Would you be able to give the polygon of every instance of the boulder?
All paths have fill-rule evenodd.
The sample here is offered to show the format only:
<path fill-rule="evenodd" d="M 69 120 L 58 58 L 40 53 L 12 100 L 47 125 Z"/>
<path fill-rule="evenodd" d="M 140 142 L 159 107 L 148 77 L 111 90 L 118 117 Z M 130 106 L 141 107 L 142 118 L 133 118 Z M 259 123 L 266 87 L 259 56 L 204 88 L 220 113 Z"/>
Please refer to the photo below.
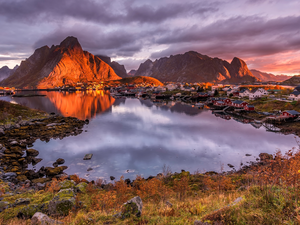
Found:
<path fill-rule="evenodd" d="M 79 183 L 79 184 L 75 186 L 75 188 L 78 192 L 85 193 L 86 191 L 86 187 L 89 185 L 87 183 L 83 182 Z"/>
<path fill-rule="evenodd" d="M 42 161 L 42 158 L 32 158 L 32 162 L 33 166 L 37 164 Z"/>
<path fill-rule="evenodd" d="M 65 160 L 61 158 L 58 158 L 56 161 L 57 164 L 60 165 L 65 163 Z"/>
<path fill-rule="evenodd" d="M 62 191 L 61 189 L 49 203 L 49 214 L 52 215 L 68 215 L 69 212 L 75 204 L 75 195 L 73 190 L 71 189 L 63 189 Z"/>
<path fill-rule="evenodd" d="M 26 179 L 28 178 L 24 175 L 20 175 L 16 177 L 17 180 L 21 182 L 24 181 L 28 180 Z"/>
<path fill-rule="evenodd" d="M 27 156 L 31 156 L 36 157 L 39 153 L 40 152 L 34 149 L 28 149 L 26 150 Z"/>
<path fill-rule="evenodd" d="M 47 167 L 45 168 L 46 174 L 46 176 L 50 176 L 49 177 L 57 175 L 63 172 L 63 170 L 67 169 L 69 167 L 65 166 L 63 166 L 59 167 L 51 168 L 53 167 Z"/>
<path fill-rule="evenodd" d="M 125 203 L 123 204 L 121 214 L 121 218 L 123 219 L 133 216 L 140 217 L 142 213 L 142 206 L 143 206 L 141 198 L 138 196 L 136 196 Z"/>
<path fill-rule="evenodd" d="M 65 223 L 55 220 L 54 220 L 50 218 L 46 215 L 40 212 L 36 212 L 32 217 L 31 220 L 31 224 L 34 225 L 46 225 L 63 224 Z"/>
<path fill-rule="evenodd" d="M 20 209 L 17 215 L 18 218 L 21 218 L 28 219 L 33 217 L 35 213 L 43 211 L 43 212 L 47 212 L 48 208 L 48 204 L 42 203 L 44 204 L 34 204 L 26 206 Z"/>
<path fill-rule="evenodd" d="M 46 182 L 51 181 L 51 178 L 39 178 L 37 179 L 33 179 L 31 182 L 35 184 L 41 183 L 42 184 Z"/>
<path fill-rule="evenodd" d="M 71 189 L 69 188 L 73 189 L 75 187 L 76 183 L 72 180 L 65 180 L 59 183 L 60 189 Z"/>

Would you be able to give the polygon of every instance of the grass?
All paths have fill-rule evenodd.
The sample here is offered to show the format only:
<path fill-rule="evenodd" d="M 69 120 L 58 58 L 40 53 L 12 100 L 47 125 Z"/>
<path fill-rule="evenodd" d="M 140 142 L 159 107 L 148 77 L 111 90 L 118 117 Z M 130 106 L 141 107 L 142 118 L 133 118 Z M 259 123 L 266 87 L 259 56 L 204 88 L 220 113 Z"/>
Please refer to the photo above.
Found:
<path fill-rule="evenodd" d="M 112 184 L 106 184 L 101 180 L 97 180 L 94 184 L 90 182 L 86 189 L 86 193 L 78 193 L 76 201 L 82 205 L 70 211 L 69 216 L 53 218 L 63 221 L 67 224 L 166 224 L 192 224 L 196 220 L 222 224 L 300 224 L 300 204 L 299 200 L 300 188 L 300 150 L 291 150 L 284 154 L 278 151 L 273 159 L 269 156 L 251 167 L 245 168 L 237 172 L 225 173 L 210 173 L 202 174 L 198 173 L 190 174 L 187 170 L 175 175 L 170 173 L 148 180 L 144 179 L 138 176 L 132 185 L 127 185 L 123 178 Z M 41 191 L 22 192 L 13 196 L 4 196 L 4 201 L 13 202 L 18 198 L 30 198 L 33 205 L 51 200 L 57 190 L 58 180 L 53 180 L 47 190 Z M 120 211 L 123 203 L 137 195 L 141 197 L 143 202 L 142 216 L 138 218 L 133 216 L 122 220 L 112 216 Z M 22 206 L 10 208 L 0 214 L 0 220 L 4 224 L 15 224 L 17 212 Z M 72 179 L 78 183 L 81 179 L 72 175 Z M 235 204 L 234 201 L 241 196 L 241 201 Z M 26 220 L 19 220 L 20 224 L 25 224 Z"/>
<path fill-rule="evenodd" d="M 45 117 L 45 113 L 41 111 L 28 108 L 28 107 L 17 104 L 13 104 L 5 101 L 0 100 L 0 125 L 8 124 L 12 124 L 18 121 L 18 117 L 21 116 L 23 120 L 24 119 L 43 118 Z"/>

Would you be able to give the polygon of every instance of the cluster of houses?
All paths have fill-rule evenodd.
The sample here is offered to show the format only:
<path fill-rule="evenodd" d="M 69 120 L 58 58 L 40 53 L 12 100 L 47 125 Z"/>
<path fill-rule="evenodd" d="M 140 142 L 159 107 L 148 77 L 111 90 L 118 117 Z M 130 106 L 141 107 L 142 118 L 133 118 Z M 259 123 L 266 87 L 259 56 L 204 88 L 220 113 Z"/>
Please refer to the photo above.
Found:
<path fill-rule="evenodd" d="M 215 106 L 219 108 L 232 107 L 239 109 L 244 109 L 246 111 L 254 111 L 254 107 L 253 105 L 249 105 L 247 102 L 239 100 L 233 100 L 229 98 L 225 98 L 219 97 L 221 98 L 217 98 L 211 97 L 213 98 L 210 98 L 211 103 Z"/>
<path fill-rule="evenodd" d="M 11 95 L 15 93 L 15 91 L 14 93 L 15 88 L 4 87 L 0 87 L 0 95 Z"/>
<path fill-rule="evenodd" d="M 295 101 L 299 101 L 300 99 L 300 85 L 298 86 L 297 86 L 289 96 L 289 99 Z"/>

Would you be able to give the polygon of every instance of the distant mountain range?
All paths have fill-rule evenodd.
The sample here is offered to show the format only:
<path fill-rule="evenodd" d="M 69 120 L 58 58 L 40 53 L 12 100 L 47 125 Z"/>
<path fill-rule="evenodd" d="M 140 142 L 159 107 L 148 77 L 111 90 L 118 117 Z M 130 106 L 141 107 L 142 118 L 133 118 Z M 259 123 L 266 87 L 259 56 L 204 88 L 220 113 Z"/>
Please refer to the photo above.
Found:
<path fill-rule="evenodd" d="M 4 66 L 1 68 L 0 69 L 0 81 L 2 81 L 2 80 L 7 78 L 8 77 L 13 74 L 18 67 L 18 65 L 17 65 L 12 69 L 8 68 L 10 67 Z"/>
<path fill-rule="evenodd" d="M 111 62 L 111 58 L 107 56 L 95 55 L 83 50 L 76 37 L 68 37 L 58 45 L 50 47 L 46 46 L 39 48 L 27 59 L 21 62 L 20 66 L 16 67 L 12 70 L 5 66 L 0 69 L 0 86 L 13 86 L 19 88 L 52 88 L 57 86 L 70 85 L 76 85 L 77 82 L 95 82 L 115 80 L 136 76 L 143 76 L 155 78 L 163 82 L 167 81 L 192 83 L 197 82 L 234 83 L 265 81 L 276 81 L 280 82 L 290 77 L 285 75 L 276 76 L 272 74 L 261 72 L 257 70 L 249 70 L 246 64 L 242 59 L 235 57 L 230 63 L 224 60 L 218 58 L 214 58 L 192 51 L 168 57 L 161 58 L 154 61 L 149 59 L 139 65 L 138 70 L 132 70 L 127 74 L 125 67 L 117 62 Z"/>
<path fill-rule="evenodd" d="M 224 60 L 217 58 L 213 58 L 193 51 L 190 51 L 185 53 L 163 58 L 153 61 L 149 59 L 140 65 L 137 71 L 131 72 L 136 76 L 147 76 L 154 77 L 162 81 L 183 82 L 205 82 L 228 83 L 233 83 L 261 81 L 275 81 L 280 82 L 289 78 L 291 76 L 283 75 L 277 76 L 269 73 L 261 72 L 257 70 L 249 70 L 246 64 L 243 60 L 236 57 L 230 63 Z"/>
<path fill-rule="evenodd" d="M 292 86 L 296 86 L 300 85 L 300 75 L 296 75 L 289 78 L 289 79 L 282 82 L 281 84 L 286 85 Z"/>
<path fill-rule="evenodd" d="M 280 82 L 284 81 L 290 78 L 292 76 L 284 75 L 274 75 L 270 73 L 267 73 L 252 69 L 253 70 L 250 70 L 252 74 L 263 82 L 269 81 L 273 81 Z"/>
<path fill-rule="evenodd" d="M 76 85 L 77 82 L 89 82 L 94 81 L 98 82 L 103 81 L 121 79 L 110 66 L 98 57 L 86 51 L 83 51 L 76 37 L 68 37 L 59 44 L 61 45 L 51 47 L 45 46 L 35 50 L 34 54 L 24 61 L 21 62 L 21 64 L 13 74 L 0 82 L 0 86 L 12 86 L 20 88 L 52 88 L 57 86 L 70 85 Z"/>
<path fill-rule="evenodd" d="M 155 60 L 154 62 L 149 59 L 140 65 L 134 76 L 151 76 L 163 82 L 167 81 L 180 82 L 205 82 L 228 83 L 251 82 L 259 81 L 256 77 L 252 75 L 246 64 L 243 60 L 236 57 L 230 63 L 224 60 L 203 55 L 194 51 L 190 51 L 183 54 L 173 55 Z"/>

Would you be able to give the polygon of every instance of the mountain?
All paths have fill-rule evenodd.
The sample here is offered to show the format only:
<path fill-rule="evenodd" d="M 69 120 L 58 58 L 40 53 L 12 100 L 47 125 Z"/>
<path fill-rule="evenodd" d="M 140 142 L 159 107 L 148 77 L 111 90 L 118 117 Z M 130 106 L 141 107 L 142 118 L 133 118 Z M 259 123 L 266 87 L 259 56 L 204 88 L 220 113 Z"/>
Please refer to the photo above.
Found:
<path fill-rule="evenodd" d="M 294 76 L 293 76 L 289 79 L 282 82 L 281 84 L 284 85 L 296 86 L 300 85 L 300 75 L 296 75 Z"/>
<path fill-rule="evenodd" d="M 290 76 L 286 75 L 274 75 L 270 73 L 267 73 L 263 72 L 253 69 L 251 70 L 250 70 L 253 75 L 257 78 L 261 80 L 262 82 L 271 81 L 281 82 L 286 80 L 290 78 Z"/>
<path fill-rule="evenodd" d="M 5 66 L 4 65 L 1 69 L 0 67 L 0 81 L 2 81 L 2 80 L 7 78 L 8 77 L 13 73 L 15 72 L 15 71 L 18 67 L 18 65 L 16 65 L 13 69 L 9 69 L 9 67 Z"/>
<path fill-rule="evenodd" d="M 76 85 L 77 82 L 88 82 L 93 81 L 97 82 L 111 80 L 120 79 L 120 78 L 109 65 L 99 58 L 86 51 L 83 51 L 76 37 L 68 37 L 58 45 L 50 48 L 46 46 L 36 49 L 34 53 L 29 58 L 22 62 L 18 69 L 9 77 L 1 82 L 0 85 L 13 86 L 20 88 L 52 88 L 57 86 L 70 85 Z"/>
<path fill-rule="evenodd" d="M 253 82 L 259 80 L 253 76 L 244 61 L 236 57 L 229 64 L 227 61 L 217 58 L 212 58 L 193 51 L 190 51 L 183 54 L 173 55 L 155 60 L 154 62 L 149 59 L 140 65 L 135 75 L 136 76 L 150 76 L 158 79 L 163 82 L 167 81 L 180 82 L 186 82 L 190 83 L 195 82 L 226 82 L 230 83 L 249 82 Z"/>
<path fill-rule="evenodd" d="M 128 73 L 129 76 L 134 76 L 136 72 L 136 70 L 130 70 Z"/>
<path fill-rule="evenodd" d="M 120 65 L 118 62 L 112 61 L 111 62 L 111 58 L 107 56 L 99 55 L 95 55 L 112 67 L 116 74 L 121 77 L 123 78 L 128 77 L 126 70 L 124 65 Z"/>

